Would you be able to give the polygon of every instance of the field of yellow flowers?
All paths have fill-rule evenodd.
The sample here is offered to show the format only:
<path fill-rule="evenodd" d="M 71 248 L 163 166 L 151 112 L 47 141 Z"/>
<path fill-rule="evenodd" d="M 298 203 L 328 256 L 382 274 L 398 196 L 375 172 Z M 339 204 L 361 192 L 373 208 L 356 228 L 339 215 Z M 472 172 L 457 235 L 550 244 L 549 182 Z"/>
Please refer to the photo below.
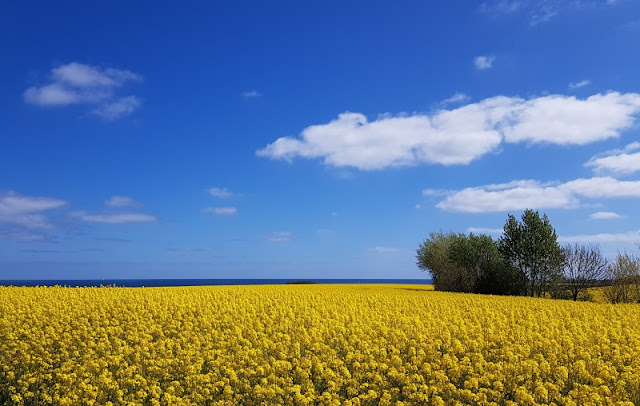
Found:
<path fill-rule="evenodd" d="M 570 405 L 640 405 L 640 305 L 613 305 L 537 299 L 483 296 L 429 291 L 425 286 L 389 285 L 283 285 L 269 286 L 126 288 L 0 287 L 0 404 L 15 405 L 438 405 L 468 404 L 523 405 L 547 404 Z"/>

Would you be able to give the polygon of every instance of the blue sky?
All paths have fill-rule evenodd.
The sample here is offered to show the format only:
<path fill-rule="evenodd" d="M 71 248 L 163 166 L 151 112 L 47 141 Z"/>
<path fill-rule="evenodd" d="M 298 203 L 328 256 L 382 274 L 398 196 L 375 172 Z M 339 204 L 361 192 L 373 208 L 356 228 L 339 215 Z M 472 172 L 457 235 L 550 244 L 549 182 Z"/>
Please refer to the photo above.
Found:
<path fill-rule="evenodd" d="M 433 231 L 484 232 L 498 236 L 507 216 L 531 208 L 547 213 L 562 242 L 598 243 L 609 257 L 619 250 L 635 251 L 640 236 L 640 72 L 640 3 L 631 0 L 521 1 L 502 0 L 481 2 L 236 1 L 232 2 L 3 2 L 0 6 L 0 84 L 0 279 L 141 278 L 426 278 L 414 265 L 417 245 Z"/>

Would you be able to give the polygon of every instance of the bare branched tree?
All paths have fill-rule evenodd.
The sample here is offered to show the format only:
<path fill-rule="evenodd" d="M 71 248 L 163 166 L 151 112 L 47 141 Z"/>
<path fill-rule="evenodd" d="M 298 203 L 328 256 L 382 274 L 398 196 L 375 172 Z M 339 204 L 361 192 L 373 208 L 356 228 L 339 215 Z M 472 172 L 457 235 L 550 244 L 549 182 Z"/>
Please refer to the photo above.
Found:
<path fill-rule="evenodd" d="M 572 246 L 567 244 L 563 249 L 565 259 L 564 268 L 564 273 L 567 288 L 570 292 L 574 301 L 576 301 L 580 292 L 586 289 L 605 277 L 607 272 L 608 262 L 597 245 L 584 245 L 576 244 Z"/>
<path fill-rule="evenodd" d="M 640 303 L 640 258 L 631 254 L 625 253 L 618 253 L 614 262 L 609 267 L 609 274 L 608 276 L 611 280 L 611 285 L 606 288 L 605 293 L 608 300 L 612 303 Z"/>

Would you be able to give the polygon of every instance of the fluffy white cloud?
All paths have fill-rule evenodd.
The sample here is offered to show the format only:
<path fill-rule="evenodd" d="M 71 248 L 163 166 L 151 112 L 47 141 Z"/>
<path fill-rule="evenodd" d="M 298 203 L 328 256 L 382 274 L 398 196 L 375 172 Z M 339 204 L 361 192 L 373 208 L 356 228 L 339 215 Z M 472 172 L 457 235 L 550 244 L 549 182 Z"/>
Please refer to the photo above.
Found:
<path fill-rule="evenodd" d="M 489 69 L 491 68 L 494 61 L 495 61 L 495 57 L 491 56 L 478 56 L 474 58 L 474 64 L 476 68 L 477 69 L 482 70 Z"/>
<path fill-rule="evenodd" d="M 477 213 L 507 211 L 519 210 L 526 208 L 543 208 L 576 207 L 579 201 L 569 193 L 554 186 L 546 186 L 538 182 L 530 181 L 519 181 L 508 183 L 466 188 L 452 193 L 435 206 L 448 211 Z"/>
<path fill-rule="evenodd" d="M 204 213 L 209 213 L 219 215 L 233 215 L 237 214 L 238 211 L 236 207 L 209 207 L 204 209 L 203 210 Z"/>
<path fill-rule="evenodd" d="M 640 94 L 634 93 L 622 94 L 615 92 L 610 92 L 605 94 L 597 94 L 584 99 L 579 99 L 573 96 L 551 95 L 517 102 L 512 111 L 504 118 L 505 122 L 500 123 L 506 125 L 503 131 L 507 142 L 541 142 L 555 144 L 572 144 L 581 145 L 609 138 L 617 137 L 621 130 L 627 129 L 633 124 L 635 117 L 640 111 Z"/>
<path fill-rule="evenodd" d="M 569 84 L 569 88 L 572 89 L 576 89 L 580 88 L 585 87 L 591 84 L 591 82 L 590 81 L 585 79 L 578 82 L 574 82 Z"/>
<path fill-rule="evenodd" d="M 12 224 L 31 229 L 43 229 L 52 228 L 52 226 L 47 218 L 42 212 L 62 207 L 68 203 L 64 200 L 52 198 L 24 196 L 12 191 L 7 192 L 0 192 L 0 223 L 5 223 Z"/>
<path fill-rule="evenodd" d="M 631 232 L 619 233 L 584 234 L 580 235 L 560 236 L 558 238 L 558 242 L 565 243 L 592 243 L 596 244 L 601 243 L 624 242 L 636 242 L 640 240 L 640 231 L 629 231 Z"/>
<path fill-rule="evenodd" d="M 226 188 L 214 187 L 209 189 L 209 194 L 214 197 L 219 198 L 230 198 L 234 197 L 234 194 Z"/>
<path fill-rule="evenodd" d="M 137 201 L 130 197 L 122 196 L 113 196 L 105 202 L 105 205 L 111 207 L 130 207 L 143 205 Z"/>
<path fill-rule="evenodd" d="M 115 224 L 136 223 L 145 223 L 156 222 L 157 218 L 152 215 L 141 213 L 126 213 L 104 214 L 93 214 L 80 211 L 71 214 L 76 217 L 86 222 L 95 223 Z"/>
<path fill-rule="evenodd" d="M 445 199 L 437 203 L 436 207 L 447 211 L 477 213 L 521 210 L 525 209 L 574 208 L 579 206 L 581 197 L 590 198 L 640 197 L 640 181 L 622 181 L 609 177 L 594 177 L 586 179 L 578 179 L 559 184 L 549 183 L 545 184 L 532 180 L 520 180 L 502 184 L 494 184 L 467 188 L 455 191 L 450 191 Z"/>
<path fill-rule="evenodd" d="M 288 242 L 292 241 L 293 233 L 286 231 L 282 231 L 278 232 L 273 232 L 267 239 L 272 242 Z"/>
<path fill-rule="evenodd" d="M 368 121 L 367 117 L 359 113 L 345 112 L 329 123 L 309 126 L 303 130 L 299 137 L 282 137 L 257 152 L 258 156 L 291 161 L 295 157 L 310 158 L 322 158 L 326 165 L 341 167 L 349 166 L 364 170 L 379 170 L 387 167 L 410 166 L 425 163 L 449 165 L 467 164 L 483 155 L 497 150 L 502 142 L 517 143 L 522 142 L 567 145 L 581 145 L 596 141 L 619 136 L 620 132 L 630 127 L 640 110 L 640 94 L 633 93 L 625 94 L 612 92 L 605 94 L 597 94 L 585 99 L 579 99 L 573 96 L 553 95 L 528 99 L 498 96 L 449 110 L 443 109 L 430 114 L 402 115 L 398 116 L 384 115 L 374 121 Z"/>
<path fill-rule="evenodd" d="M 591 214 L 588 219 L 595 220 L 605 220 L 620 219 L 625 217 L 615 212 L 609 212 L 602 211 Z"/>
<path fill-rule="evenodd" d="M 628 174 L 640 171 L 640 142 L 635 142 L 628 145 L 623 149 L 609 151 L 597 156 L 591 158 L 584 166 L 592 167 L 596 173 L 607 173 Z"/>
<path fill-rule="evenodd" d="M 98 106 L 93 109 L 93 113 L 107 119 L 115 119 L 131 113 L 140 107 L 140 100 L 134 96 L 118 97 L 114 92 L 128 82 L 140 81 L 142 77 L 132 71 L 109 68 L 104 68 L 72 62 L 68 64 L 59 66 L 51 70 L 49 83 L 28 88 L 23 95 L 25 101 L 33 105 L 54 107 L 66 106 L 72 104 L 92 104 Z"/>

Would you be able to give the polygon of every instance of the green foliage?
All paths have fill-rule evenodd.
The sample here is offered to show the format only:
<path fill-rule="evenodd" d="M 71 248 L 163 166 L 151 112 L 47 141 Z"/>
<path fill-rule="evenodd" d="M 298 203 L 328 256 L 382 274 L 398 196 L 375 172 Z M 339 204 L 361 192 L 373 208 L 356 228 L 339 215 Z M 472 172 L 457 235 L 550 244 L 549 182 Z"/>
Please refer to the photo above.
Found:
<path fill-rule="evenodd" d="M 557 241 L 557 234 L 551 225 L 547 216 L 540 217 L 539 212 L 527 209 L 523 214 L 520 223 L 513 215 L 509 215 L 504 227 L 504 234 L 499 240 L 499 250 L 505 260 L 517 269 L 520 274 L 521 283 L 526 286 L 526 294 L 532 296 L 543 296 L 555 282 L 561 278 L 564 257 L 562 249 Z"/>
<path fill-rule="evenodd" d="M 521 289 L 517 271 L 503 260 L 500 254 L 496 243 L 490 236 L 484 235 L 445 233 L 430 233 L 430 237 L 421 244 L 417 252 L 418 265 L 421 269 L 429 271 L 432 275 L 434 285 L 437 290 L 494 294 L 518 294 Z"/>

